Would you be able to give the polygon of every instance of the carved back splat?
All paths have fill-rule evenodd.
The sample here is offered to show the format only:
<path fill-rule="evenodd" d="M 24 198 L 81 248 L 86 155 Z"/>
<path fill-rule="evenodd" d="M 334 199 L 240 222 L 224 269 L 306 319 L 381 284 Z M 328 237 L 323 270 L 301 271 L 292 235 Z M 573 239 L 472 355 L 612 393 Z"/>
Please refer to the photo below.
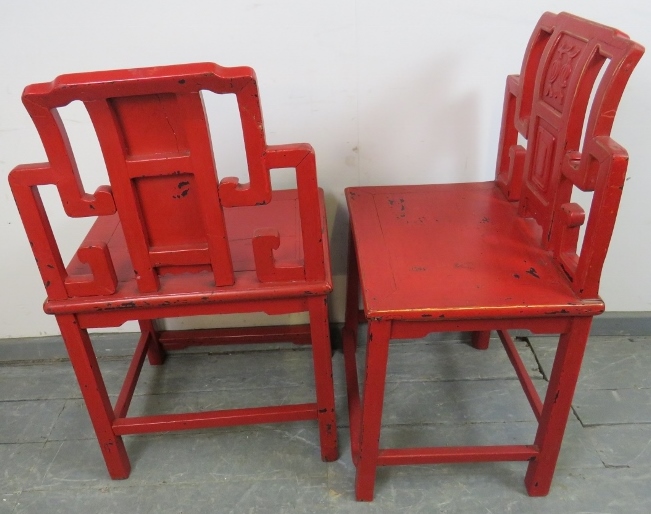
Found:
<path fill-rule="evenodd" d="M 267 147 L 255 75 L 251 68 L 226 68 L 210 63 L 195 64 L 63 75 L 50 83 L 34 84 L 24 89 L 23 100 L 43 142 L 49 162 L 37 168 L 19 169 L 11 179 L 21 211 L 40 218 L 42 227 L 32 229 L 34 241 L 47 241 L 40 252 L 54 271 L 41 267 L 50 299 L 61 299 L 76 295 L 111 294 L 115 289 L 115 274 L 106 245 L 89 244 L 78 253 L 79 259 L 90 264 L 94 278 L 67 277 L 36 187 L 43 184 L 56 184 L 67 214 L 74 217 L 105 216 L 118 212 L 140 292 L 156 292 L 159 288 L 159 274 L 212 269 L 217 287 L 231 285 L 235 281 L 223 208 L 267 204 L 272 196 L 269 168 L 294 166 L 302 174 L 297 183 L 305 188 L 301 209 L 304 244 L 319 243 L 322 237 L 318 213 L 311 213 L 318 202 L 313 152 L 309 145 Z M 218 183 L 201 90 L 236 96 L 240 114 L 250 182 L 241 185 L 237 178 L 228 177 Z M 93 196 L 84 192 L 69 141 L 57 109 L 76 100 L 83 101 L 95 128 L 112 186 L 101 186 Z M 323 263 L 312 262 L 319 251 L 304 248 L 306 266 L 275 268 L 272 251 L 280 242 L 273 228 L 260 227 L 263 231 L 255 235 L 253 249 L 259 281 L 323 279 Z M 100 285 L 99 275 L 113 278 Z"/>
<path fill-rule="evenodd" d="M 643 54 L 643 48 L 619 31 L 564 13 L 556 15 L 547 12 L 540 20 L 529 42 L 520 75 L 507 77 L 502 130 L 498 155 L 496 181 L 508 198 L 519 202 L 519 214 L 536 219 L 542 230 L 542 245 L 552 251 L 557 262 L 569 277 L 576 292 L 587 297 L 597 295 L 599 277 L 611 235 L 625 177 L 627 162 L 627 153 L 609 137 L 620 99 L 631 72 Z M 580 257 L 576 252 L 579 230 L 585 219 L 585 214 L 579 205 L 571 202 L 572 190 L 576 185 L 581 191 L 594 191 L 592 206 Z M 526 149 L 517 143 L 518 133 L 527 140 Z M 593 92 L 592 106 L 588 105 Z"/>

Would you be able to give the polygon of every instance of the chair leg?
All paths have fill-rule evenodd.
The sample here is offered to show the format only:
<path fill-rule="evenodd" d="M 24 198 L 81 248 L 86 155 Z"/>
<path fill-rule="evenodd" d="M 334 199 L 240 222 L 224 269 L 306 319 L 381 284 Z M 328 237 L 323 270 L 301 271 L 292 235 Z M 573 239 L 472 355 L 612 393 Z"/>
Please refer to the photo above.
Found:
<path fill-rule="evenodd" d="M 151 365 L 160 365 L 164 363 L 166 356 L 166 351 L 160 343 L 158 337 L 158 333 L 155 328 L 153 322 L 150 320 L 139 320 L 140 329 L 143 334 L 149 333 L 149 338 L 150 338 L 147 351 L 148 360 Z"/>
<path fill-rule="evenodd" d="M 588 338 L 592 319 L 588 317 L 574 319 L 568 332 L 561 335 L 555 358 L 536 437 L 534 443 L 539 449 L 539 455 L 528 466 L 525 482 L 529 496 L 544 496 L 548 494 L 550 488 L 564 433 L 570 412 L 571 404 Z"/>
<path fill-rule="evenodd" d="M 358 337 L 359 313 L 359 278 L 353 236 L 349 237 L 347 284 L 345 322 L 342 335 L 342 344 L 343 348 L 347 393 L 352 461 L 357 466 L 359 455 L 359 438 L 361 421 L 360 416 L 360 403 L 356 353 Z"/>
<path fill-rule="evenodd" d="M 366 355 L 366 365 L 361 417 L 360 444 L 359 458 L 357 465 L 355 485 L 356 497 L 358 501 L 372 501 L 374 492 L 381 426 L 389 343 L 391 327 L 391 323 L 386 321 L 374 321 L 369 321 Z"/>
<path fill-rule="evenodd" d="M 319 430 L 320 434 L 321 456 L 324 461 L 335 461 L 338 457 L 337 427 L 336 422 L 331 349 L 328 316 L 327 300 L 325 296 L 310 298 L 308 302 L 315 380 Z"/>
<path fill-rule="evenodd" d="M 356 349 L 358 332 L 359 318 L 359 275 L 356 256 L 354 239 L 351 232 L 349 237 L 348 250 L 348 263 L 347 280 L 346 303 L 345 322 L 343 330 L 343 338 L 349 337 L 353 340 Z"/>
<path fill-rule="evenodd" d="M 124 444 L 121 437 L 114 434 L 112 426 L 115 417 L 88 333 L 85 329 L 80 329 L 77 321 L 73 315 L 61 315 L 56 317 L 63 338 L 99 443 L 109 473 L 112 479 L 125 479 L 129 476 L 131 468 Z"/>
<path fill-rule="evenodd" d="M 478 331 L 476 332 L 472 332 L 472 345 L 475 349 L 484 350 L 488 349 L 489 345 L 491 331 Z"/>

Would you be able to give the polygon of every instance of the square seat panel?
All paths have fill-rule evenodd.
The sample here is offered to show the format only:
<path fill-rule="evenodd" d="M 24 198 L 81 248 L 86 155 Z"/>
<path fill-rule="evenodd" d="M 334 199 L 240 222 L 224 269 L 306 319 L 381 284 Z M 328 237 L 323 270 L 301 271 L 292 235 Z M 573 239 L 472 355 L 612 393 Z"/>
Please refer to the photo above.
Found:
<path fill-rule="evenodd" d="M 421 320 L 425 318 L 458 319 L 497 317 L 530 317 L 568 315 L 596 315 L 604 310 L 603 301 L 583 300 L 573 292 L 562 270 L 553 262 L 551 252 L 540 247 L 540 227 L 530 218 L 517 216 L 517 205 L 508 201 L 494 182 L 477 183 L 349 188 L 346 193 L 358 256 L 365 314 L 369 318 Z"/>

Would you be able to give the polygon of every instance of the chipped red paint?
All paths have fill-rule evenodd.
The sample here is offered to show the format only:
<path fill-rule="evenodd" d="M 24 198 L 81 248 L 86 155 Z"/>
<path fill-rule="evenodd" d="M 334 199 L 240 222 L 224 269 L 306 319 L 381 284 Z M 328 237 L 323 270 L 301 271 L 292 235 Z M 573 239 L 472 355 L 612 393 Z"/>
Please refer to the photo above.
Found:
<path fill-rule="evenodd" d="M 566 14 L 543 14 L 528 44 L 520 76 L 508 76 L 495 182 L 413 186 L 355 187 L 346 190 L 351 226 L 344 349 L 353 459 L 356 465 L 356 499 L 372 501 L 377 466 L 391 465 L 498 460 L 529 460 L 525 482 L 529 495 L 539 496 L 548 494 L 593 316 L 605 310 L 598 293 L 599 278 L 615 221 L 627 165 L 627 153 L 609 137 L 614 116 L 628 78 L 645 50 L 619 31 Z M 485 350 L 491 331 L 497 330 L 540 424 L 533 444 L 483 447 L 380 449 L 379 443 L 389 339 L 418 338 L 435 331 L 470 331 L 474 347 Z M 527 329 L 535 333 L 557 333 L 561 336 L 546 397 L 542 403 L 506 330 Z M 363 398 L 359 392 L 355 353 L 358 322 L 369 322 Z M 573 187 L 594 192 L 581 251 L 577 254 L 578 231 L 585 219 L 584 211 L 570 200 Z M 586 114 L 593 86 L 602 66 L 605 72 L 594 90 L 594 101 Z M 518 134 L 526 140 L 526 148 L 518 144 Z M 357 307 L 361 292 L 363 312 Z"/>
<path fill-rule="evenodd" d="M 62 75 L 50 83 L 28 85 L 22 99 L 36 126 L 49 162 L 19 166 L 10 173 L 10 183 L 47 292 L 45 311 L 56 316 L 112 478 L 127 478 L 131 467 L 120 435 L 127 434 L 309 419 L 318 419 L 323 460 L 337 459 L 337 443 L 327 305 L 327 295 L 332 288 L 323 193 L 317 185 L 314 151 L 308 144 L 270 146 L 266 143 L 255 73 L 249 67 L 226 68 L 210 63 Z M 166 352 L 194 344 L 226 344 L 248 340 L 252 342 L 281 341 L 312 344 L 316 387 L 316 403 L 131 418 L 126 414 L 146 354 L 151 364 L 162 364 Z M 235 177 L 218 181 L 201 92 L 236 95 L 240 113 L 250 181 L 242 185 Z M 142 335 L 115 407 L 111 405 L 86 329 L 94 327 L 116 327 L 129 320 L 139 320 Z M 111 184 L 85 193 L 58 108 L 78 99 L 85 103 L 100 143 Z M 309 327 L 266 327 L 172 333 L 155 329 L 155 318 L 249 312 L 280 314 L 309 311 Z M 49 184 L 56 185 L 67 215 L 75 217 L 98 217 L 70 264 L 64 265 L 37 187 Z M 273 168 L 296 168 L 297 189 L 272 191 L 269 171 Z"/>

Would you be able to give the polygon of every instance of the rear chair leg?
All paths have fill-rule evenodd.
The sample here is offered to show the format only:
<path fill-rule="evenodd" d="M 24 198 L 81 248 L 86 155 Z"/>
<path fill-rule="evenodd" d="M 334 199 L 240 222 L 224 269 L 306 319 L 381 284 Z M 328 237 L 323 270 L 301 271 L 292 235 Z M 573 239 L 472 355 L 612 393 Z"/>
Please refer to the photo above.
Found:
<path fill-rule="evenodd" d="M 357 342 L 359 319 L 359 276 L 356 256 L 354 239 L 351 232 L 349 235 L 348 250 L 348 267 L 347 280 L 346 303 L 345 322 L 343 330 L 343 340 L 347 337 L 352 339 L 356 348 Z"/>
<path fill-rule="evenodd" d="M 139 320 L 140 329 L 143 334 L 149 334 L 149 338 L 147 354 L 150 365 L 159 365 L 163 364 L 166 358 L 166 351 L 160 343 L 158 338 L 158 334 L 151 320 Z"/>
<path fill-rule="evenodd" d="M 588 317 L 573 320 L 570 330 L 561 335 L 552 370 L 539 425 L 534 444 L 539 447 L 540 454 L 529 463 L 525 479 L 525 485 L 530 496 L 544 496 L 548 494 L 551 484 L 570 410 L 571 404 L 588 338 L 592 319 Z"/>
<path fill-rule="evenodd" d="M 342 342 L 344 358 L 345 377 L 347 392 L 349 419 L 349 427 L 351 443 L 351 451 L 353 463 L 357 465 L 359 457 L 359 439 L 361 420 L 361 413 L 356 353 L 359 321 L 359 278 L 354 239 L 351 232 L 349 238 L 345 323 L 342 335 Z"/>
<path fill-rule="evenodd" d="M 337 427 L 336 422 L 331 349 L 328 319 L 327 297 L 319 296 L 308 300 L 315 380 L 319 430 L 320 436 L 321 456 L 324 461 L 333 461 L 338 459 Z"/>
<path fill-rule="evenodd" d="M 491 331 L 478 331 L 476 332 L 472 332 L 472 345 L 475 349 L 484 350 L 488 349 L 489 345 Z"/>
<path fill-rule="evenodd" d="M 124 444 L 121 437 L 114 434 L 112 426 L 115 417 L 88 333 L 85 329 L 79 328 L 78 323 L 73 315 L 61 315 L 56 317 L 75 373 L 99 443 L 107 468 L 112 479 L 124 479 L 128 478 L 131 468 Z"/>

